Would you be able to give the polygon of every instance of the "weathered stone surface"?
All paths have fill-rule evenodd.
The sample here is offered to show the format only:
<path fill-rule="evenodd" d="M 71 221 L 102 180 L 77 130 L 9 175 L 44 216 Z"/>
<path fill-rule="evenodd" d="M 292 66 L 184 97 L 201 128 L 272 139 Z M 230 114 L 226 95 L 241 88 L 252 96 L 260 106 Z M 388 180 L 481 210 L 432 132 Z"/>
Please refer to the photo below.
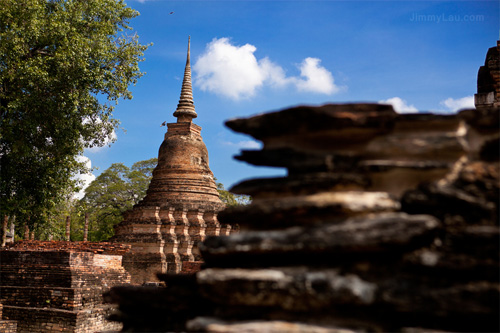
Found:
<path fill-rule="evenodd" d="M 454 188 L 442 187 L 434 185 L 424 185 L 419 189 L 406 192 L 402 199 L 402 210 L 411 214 L 418 213 L 432 214 L 442 219 L 447 223 L 451 224 L 472 222 L 470 223 L 476 223 L 482 221 L 485 223 L 498 223 L 495 204 L 473 196 L 462 190 Z"/>
<path fill-rule="evenodd" d="M 365 176 L 360 174 L 346 173 L 339 174 L 339 173 L 314 172 L 314 173 L 289 176 L 288 177 L 274 178 L 252 179 L 241 182 L 235 185 L 231 189 L 232 193 L 241 194 L 246 194 L 263 199 L 267 198 L 288 197 L 299 195 L 313 194 L 320 192 L 332 192 L 337 190 L 348 191 L 353 191 L 360 190 L 369 186 L 370 180 Z M 223 212 L 218 216 L 220 217 Z"/>
<path fill-rule="evenodd" d="M 253 165 L 263 166 L 286 167 L 293 174 L 300 174 L 306 172 L 309 174 L 315 171 L 319 172 L 338 171 L 348 171 L 356 167 L 361 159 L 359 156 L 353 156 L 336 154 L 314 153 L 300 150 L 290 147 L 282 148 L 259 150 L 242 150 L 240 154 L 235 156 L 235 159 L 246 162 Z"/>
<path fill-rule="evenodd" d="M 385 192 L 372 192 L 347 191 L 343 192 L 324 192 L 307 195 L 300 195 L 285 197 L 278 199 L 254 199 L 251 211 L 243 206 L 234 208 L 221 213 L 219 219 L 223 222 L 238 221 L 241 227 L 244 228 L 250 225 L 255 229 L 266 229 L 281 228 L 296 225 L 312 225 L 328 222 L 334 223 L 342 221 L 349 217 L 368 213 L 391 212 L 399 209 L 401 205 Z"/>
<path fill-rule="evenodd" d="M 270 160 L 270 166 L 280 166 L 293 167 L 295 163 L 306 165 L 325 164 L 325 159 L 331 159 L 332 170 L 336 169 L 334 163 L 347 167 L 358 161 L 375 158 L 380 159 L 422 162 L 428 156 L 432 161 L 453 162 L 464 153 L 464 149 L 460 140 L 465 133 L 459 117 L 455 115 L 413 114 L 396 115 L 390 105 L 383 106 L 383 111 L 377 111 L 382 105 L 364 104 L 354 104 L 348 105 L 330 104 L 319 107 L 298 107 L 244 119 L 237 119 L 226 122 L 227 126 L 236 131 L 251 135 L 265 144 L 262 152 L 243 151 L 245 155 L 236 158 L 247 162 L 246 155 L 252 164 L 263 165 Z M 285 156 L 281 163 L 270 156 L 272 152 Z M 300 130 L 287 124 L 301 122 Z M 312 119 L 322 123 L 317 125 L 309 124 Z M 257 130 L 253 129 L 259 125 L 263 128 Z M 318 126 L 313 130 L 306 126 Z M 309 128 L 311 132 L 304 132 Z M 307 157 L 310 161 L 303 161 Z M 314 118 L 319 115 L 319 119 Z M 440 154 L 436 155 L 437 150 Z"/>
<path fill-rule="evenodd" d="M 190 321 L 189 320 L 187 327 L 191 331 L 218 333 L 228 333 L 232 332 L 249 333 L 256 333 L 260 332 L 273 333 L 281 333 L 283 332 L 296 333 L 354 333 L 355 331 L 344 329 L 296 322 L 274 321 L 253 321 L 231 322 L 223 321 L 215 318 L 205 317 L 199 317 Z"/>
<path fill-rule="evenodd" d="M 386 255 L 398 250 L 398 247 L 409 248 L 428 243 L 432 240 L 440 224 L 435 218 L 425 215 L 408 215 L 399 213 L 362 216 L 358 218 L 351 218 L 340 224 L 326 224 L 311 228 L 296 227 L 283 230 L 271 231 L 250 231 L 225 237 L 215 237 L 209 238 L 199 247 L 208 265 L 214 267 L 220 266 L 229 267 L 264 267 L 286 265 L 293 263 L 300 265 L 316 264 L 325 265 L 336 265 L 345 260 L 352 260 L 351 256 L 363 254 L 371 256 L 379 254 Z"/>
<path fill-rule="evenodd" d="M 461 118 L 455 115 L 407 114 L 390 116 L 390 105 L 380 111 L 376 106 L 369 104 L 359 105 L 326 105 L 317 108 L 307 107 L 299 107 L 245 119 L 237 119 L 226 122 L 230 128 L 253 136 L 263 142 L 265 147 L 260 151 L 243 151 L 236 159 L 259 165 L 286 167 L 291 177 L 314 173 L 334 173 L 341 185 L 354 180 L 352 185 L 366 183 L 365 189 L 372 191 L 385 191 L 398 196 L 422 182 L 437 180 L 443 177 L 466 151 L 464 144 L 465 126 Z M 310 112 L 307 119 L 321 120 L 331 125 L 327 129 L 323 125 L 312 131 L 306 132 L 310 125 L 301 125 L 301 134 L 289 129 L 293 127 L 280 128 L 273 133 L 261 129 L 269 126 L 268 121 L 278 127 L 277 118 L 289 119 L 293 116 L 303 120 L 306 110 Z M 242 191 L 237 186 L 235 191 Z M 376 119 L 380 121 L 377 128 Z M 254 130 L 259 125 L 260 130 Z"/>
<path fill-rule="evenodd" d="M 208 269 L 197 274 L 202 294 L 214 301 L 219 306 L 232 307 L 233 315 L 245 316 L 237 311 L 238 306 L 243 306 L 240 311 L 254 307 L 261 309 L 275 309 L 295 313 L 312 313 L 325 311 L 335 313 L 337 309 L 344 307 L 360 307 L 370 311 L 375 308 L 388 309 L 403 316 L 406 312 L 427 321 L 431 318 L 459 316 L 487 316 L 491 314 L 491 307 L 495 308 L 499 299 L 499 285 L 495 282 L 459 282 L 451 285 L 443 279 L 439 281 L 400 272 L 385 272 L 385 276 L 380 276 L 372 281 L 367 281 L 354 274 L 342 274 L 337 270 L 311 270 L 303 267 L 264 270 L 232 269 Z M 488 325 L 494 325 L 494 318 L 490 317 Z"/>
<path fill-rule="evenodd" d="M 453 177 L 449 180 L 432 184 L 422 184 L 418 189 L 407 191 L 401 199 L 402 210 L 411 213 L 425 213 L 433 215 L 441 219 L 448 224 L 499 224 L 500 186 L 500 170 L 497 162 L 469 161 L 453 174 Z"/>
<path fill-rule="evenodd" d="M 498 308 L 498 302 L 500 299 L 500 288 L 498 283 L 490 282 L 475 282 L 464 284 L 456 284 L 445 286 L 435 286 L 430 283 L 426 285 L 410 284 L 406 281 L 387 280 L 381 296 L 385 302 L 389 303 L 397 308 L 397 311 L 402 313 L 425 314 L 424 316 L 433 317 L 428 314 L 433 313 L 435 317 L 441 317 L 463 316 L 470 317 L 482 317 L 488 321 L 476 326 L 479 327 L 485 325 L 492 328 L 498 325 L 498 317 L 495 319 L 492 309 Z M 468 327 L 475 327 L 471 325 Z"/>
<path fill-rule="evenodd" d="M 405 254 L 403 258 L 402 267 L 411 271 L 429 274 L 433 279 L 438 280 L 442 279 L 447 282 L 451 280 L 458 282 L 471 281 L 477 280 L 494 282 L 500 280 L 500 246 L 499 242 L 500 232 L 498 227 L 492 226 L 468 226 L 461 228 L 448 228 L 448 232 L 435 240 L 431 246 L 425 247 Z"/>
<path fill-rule="evenodd" d="M 398 116 L 390 105 L 355 103 L 357 104 L 332 104 L 319 107 L 305 106 L 300 106 L 276 112 L 271 112 L 245 119 L 241 118 L 229 120 L 225 124 L 234 131 L 250 135 L 266 144 L 270 138 L 276 138 L 276 142 L 282 142 L 277 146 L 282 146 L 284 142 L 291 146 L 293 142 L 289 142 L 284 138 L 292 137 L 296 140 L 301 136 L 307 143 L 309 136 L 318 142 L 325 136 L 328 143 L 334 144 L 340 138 L 344 136 L 351 136 L 352 133 L 347 133 L 348 128 L 359 128 L 360 134 L 352 143 L 359 141 L 364 141 L 389 130 L 394 126 L 394 119 Z"/>
<path fill-rule="evenodd" d="M 333 305 L 348 304 L 368 305 L 376 301 L 377 286 L 352 274 L 343 275 L 337 270 L 328 269 L 324 270 L 309 270 L 303 266 L 298 268 L 262 269 L 207 269 L 200 272 L 197 276 L 198 283 L 202 294 L 219 304 L 252 306 L 277 307 L 285 310 L 298 311 L 312 311 L 316 309 L 325 309 Z"/>
<path fill-rule="evenodd" d="M 466 330 L 498 330 L 499 276 L 497 200 L 498 196 L 498 157 L 493 153 L 499 130 L 493 131 L 496 110 L 485 110 L 486 120 L 466 112 L 457 117 L 422 115 L 400 116 L 391 130 L 372 138 L 366 146 L 357 146 L 358 155 L 349 155 L 342 167 L 342 154 L 322 155 L 320 146 L 309 150 L 305 145 L 276 149 L 277 141 L 271 141 L 274 148 L 266 152 L 266 137 L 262 151 L 242 154 L 256 164 L 269 161 L 276 166 L 292 165 L 290 176 L 283 179 L 245 181 L 234 189 L 243 194 L 247 189 L 256 196 L 251 206 L 223 212 L 220 219 L 239 218 L 245 228 L 268 231 L 250 231 L 216 240 L 208 238 L 201 247 L 208 267 L 197 275 L 206 297 L 215 302 L 219 318 L 249 318 L 275 320 L 314 318 L 315 322 L 324 322 L 323 310 L 328 309 L 348 328 L 362 327 L 384 331 L 403 330 L 416 324 L 431 329 Z M 337 172 L 337 180 L 342 178 L 338 175 L 360 173 L 365 170 L 365 190 L 383 189 L 394 194 L 404 193 L 402 210 L 412 214 L 426 213 L 436 217 L 434 226 L 425 235 L 411 240 L 412 231 L 402 223 L 384 229 L 377 217 L 402 213 L 373 214 L 366 206 L 357 213 L 332 209 L 323 212 L 309 209 L 303 198 L 308 197 L 321 206 L 321 198 L 309 193 L 329 189 L 334 196 L 346 195 L 350 191 L 339 186 L 311 181 L 304 183 L 311 187 L 303 190 L 292 186 L 298 179 Z M 345 298 L 335 298 L 331 288 L 335 281 L 342 286 L 347 275 L 375 287 L 370 303 L 357 304 L 352 292 L 344 291 Z M 308 285 L 305 271 L 322 276 L 317 285 L 323 287 L 321 295 L 315 295 L 314 288 L 304 288 Z M 411 182 L 401 183 L 411 175 L 411 170 L 422 171 Z M 399 246 L 375 247 L 394 241 L 402 236 Z M 367 158 L 368 153 L 378 150 L 379 159 Z M 279 138 L 285 146 L 294 140 Z M 488 155 L 488 162 L 474 160 Z M 352 222 L 353 229 L 345 228 L 347 221 Z M 300 227 L 285 229 L 286 223 Z M 271 151 L 280 152 L 280 156 L 272 157 Z M 419 189 L 407 191 L 420 183 Z M 305 141 L 314 139 L 305 135 Z M 398 187 L 391 190 L 392 183 Z"/>

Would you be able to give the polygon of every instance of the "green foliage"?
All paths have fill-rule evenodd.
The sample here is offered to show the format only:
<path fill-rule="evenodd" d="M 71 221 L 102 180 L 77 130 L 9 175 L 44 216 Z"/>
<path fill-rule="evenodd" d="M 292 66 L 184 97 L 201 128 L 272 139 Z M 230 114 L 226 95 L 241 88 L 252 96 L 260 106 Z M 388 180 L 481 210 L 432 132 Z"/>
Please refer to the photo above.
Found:
<path fill-rule="evenodd" d="M 17 216 L 18 221 L 30 221 L 31 227 L 48 223 L 49 217 L 59 203 L 75 190 L 77 184 L 70 176 L 84 169 L 84 165 L 74 158 L 87 147 L 102 146 L 108 141 L 119 122 L 112 117 L 113 108 L 119 98 L 131 99 L 132 95 L 127 88 L 143 75 L 138 66 L 147 47 L 139 43 L 137 35 L 128 35 L 129 21 L 139 14 L 120 0 L 0 0 L 0 205 L 1 213 Z"/>
<path fill-rule="evenodd" d="M 86 189 L 84 198 L 80 201 L 79 206 L 80 212 L 88 212 L 90 220 L 89 235 L 89 240 L 94 241 L 99 241 L 109 239 L 114 233 L 113 226 L 122 221 L 122 214 L 126 211 L 130 209 L 141 200 L 145 195 L 149 184 L 152 177 L 152 173 L 157 164 L 157 157 L 147 160 L 134 163 L 130 169 L 122 163 L 117 163 L 113 164 L 96 178 Z M 78 234 L 83 233 L 84 214 L 80 214 Z M 81 237 L 76 235 L 75 239 Z"/>
<path fill-rule="evenodd" d="M 226 207 L 231 207 L 241 205 L 248 205 L 251 201 L 251 197 L 246 195 L 237 195 L 226 190 L 225 189 L 223 184 L 219 182 L 216 182 L 217 188 L 218 193 L 219 191 L 219 196 L 222 202 L 223 202 L 228 206 Z"/>

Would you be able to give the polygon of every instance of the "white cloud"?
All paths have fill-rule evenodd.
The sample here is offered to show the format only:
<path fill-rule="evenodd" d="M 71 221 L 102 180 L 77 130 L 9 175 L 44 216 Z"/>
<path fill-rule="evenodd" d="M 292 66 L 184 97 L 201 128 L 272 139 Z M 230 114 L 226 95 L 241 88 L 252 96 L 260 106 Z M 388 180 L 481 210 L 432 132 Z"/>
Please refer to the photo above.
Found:
<path fill-rule="evenodd" d="M 291 83 L 294 79 L 287 78 L 285 72 L 282 67 L 270 61 L 267 56 L 259 61 L 260 69 L 264 74 L 268 84 L 275 87 L 281 87 Z"/>
<path fill-rule="evenodd" d="M 252 140 L 248 140 L 246 141 L 233 142 L 227 141 L 221 141 L 223 145 L 225 145 L 239 148 L 240 149 L 260 149 L 262 146 L 262 144 L 258 142 Z"/>
<path fill-rule="evenodd" d="M 241 46 L 232 45 L 228 38 L 213 39 L 207 46 L 204 52 L 197 60 L 193 67 L 196 74 L 196 83 L 202 90 L 212 92 L 236 100 L 254 96 L 258 89 L 266 85 L 273 87 L 283 87 L 291 84 L 301 91 L 325 94 L 331 94 L 338 91 L 338 87 L 334 83 L 334 78 L 328 70 L 320 65 L 321 60 L 316 58 L 306 58 L 299 66 L 301 77 L 287 77 L 284 69 L 266 57 L 259 60 L 253 55 L 257 49 L 254 45 L 248 44 Z"/>
<path fill-rule="evenodd" d="M 334 79 L 332 75 L 328 70 L 323 67 L 319 66 L 321 59 L 308 57 L 301 63 L 300 68 L 301 76 L 306 79 L 297 79 L 296 83 L 299 90 L 327 94 L 331 94 L 336 92 L 340 89 L 334 84 Z"/>
<path fill-rule="evenodd" d="M 457 99 L 449 98 L 440 102 L 440 104 L 446 107 L 451 112 L 455 112 L 461 109 L 468 108 L 475 108 L 474 100 L 474 96 L 468 96 L 461 98 Z"/>
<path fill-rule="evenodd" d="M 386 100 L 382 100 L 377 103 L 382 104 L 388 104 L 392 105 L 395 111 L 399 113 L 414 113 L 418 112 L 418 109 L 413 105 L 409 105 L 406 100 L 404 100 L 399 97 L 394 97 Z"/>
<path fill-rule="evenodd" d="M 222 94 L 233 99 L 238 99 L 242 97 L 250 97 L 254 95 L 256 88 L 261 87 L 266 77 L 253 53 L 256 51 L 255 46 L 248 44 L 238 47 L 231 45 L 227 38 L 215 39 L 207 46 L 204 54 L 200 56 L 193 67 L 196 72 L 196 83 L 204 90 Z"/>
<path fill-rule="evenodd" d="M 85 190 L 96 177 L 97 176 L 93 175 L 90 171 L 88 173 L 80 174 L 74 176 L 74 179 L 79 180 L 81 183 L 81 190 L 73 195 L 74 198 L 79 200 L 83 198 L 85 194 Z M 81 155 L 76 158 L 78 162 L 84 162 L 88 170 L 92 169 L 91 168 L 91 161 L 88 157 Z"/>

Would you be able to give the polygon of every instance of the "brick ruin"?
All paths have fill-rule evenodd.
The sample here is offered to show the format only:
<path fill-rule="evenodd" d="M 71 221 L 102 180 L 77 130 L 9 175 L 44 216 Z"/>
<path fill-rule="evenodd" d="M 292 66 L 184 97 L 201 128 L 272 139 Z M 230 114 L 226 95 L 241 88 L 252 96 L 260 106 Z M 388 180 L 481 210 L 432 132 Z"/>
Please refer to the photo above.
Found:
<path fill-rule="evenodd" d="M 219 224 L 217 215 L 225 206 L 219 198 L 213 174 L 209 167 L 208 152 L 200 134 L 202 128 L 191 121 L 197 117 L 194 105 L 192 91 L 189 42 L 184 76 L 179 103 L 173 115 L 177 118 L 177 122 L 167 124 L 168 129 L 158 155 L 158 164 L 153 173 L 153 177 L 145 198 L 124 215 L 124 221 L 115 227 L 115 235 L 112 239 L 113 242 L 131 244 L 132 251 L 124 256 L 123 264 L 132 277 L 132 283 L 139 284 L 158 281 L 156 273 L 166 273 L 193 272 L 199 269 L 201 258 L 196 245 L 207 236 L 231 234 L 232 228 L 231 223 Z"/>
<path fill-rule="evenodd" d="M 208 237 L 199 247 L 205 261 L 204 268 L 195 275 L 160 274 L 165 287 L 114 287 L 105 296 L 106 302 L 119 304 L 113 319 L 122 323 L 125 331 L 265 332 L 358 332 L 499 331 L 500 294 L 499 221 L 500 185 L 500 110 L 494 101 L 450 116 L 429 113 L 397 114 L 389 105 L 369 104 L 333 104 L 316 107 L 303 106 L 242 119 L 229 120 L 226 125 L 234 131 L 250 135 L 264 144 L 261 150 L 242 151 L 237 159 L 256 165 L 285 167 L 289 171 L 286 177 L 247 180 L 233 187 L 232 192 L 251 195 L 253 199 L 251 205 L 224 210 L 218 215 L 222 224 L 237 220 L 241 227 L 241 233 L 222 237 Z"/>
<path fill-rule="evenodd" d="M 484 107 L 500 107 L 500 39 L 495 47 L 490 48 L 487 53 L 484 66 L 481 66 L 478 72 L 477 85 L 477 94 L 474 95 L 476 109 L 480 109 Z"/>
<path fill-rule="evenodd" d="M 111 330 L 119 330 L 122 326 L 107 320 L 114 307 L 103 303 L 102 294 L 114 286 L 130 283 L 130 276 L 122 267 L 122 255 L 130 249 L 127 245 L 102 243 L 51 241 L 20 241 L 9 245 L 0 252 L 0 302 L 3 307 L 3 321 L 0 321 L 0 331 L 7 333 L 16 332 L 75 332 L 82 333 Z"/>

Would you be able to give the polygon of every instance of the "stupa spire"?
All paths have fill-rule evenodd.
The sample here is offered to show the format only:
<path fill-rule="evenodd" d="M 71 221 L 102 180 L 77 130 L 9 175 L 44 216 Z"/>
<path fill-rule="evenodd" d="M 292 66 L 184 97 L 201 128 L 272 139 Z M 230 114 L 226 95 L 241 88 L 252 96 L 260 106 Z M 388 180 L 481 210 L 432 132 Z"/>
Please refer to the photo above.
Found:
<path fill-rule="evenodd" d="M 197 112 L 196 114 L 195 109 L 192 92 L 191 72 L 190 59 L 190 35 L 188 41 L 188 46 L 187 57 L 184 75 L 180 97 L 178 105 L 176 111 L 172 114 L 178 118 L 176 122 L 191 122 L 193 118 L 197 118 Z"/>

